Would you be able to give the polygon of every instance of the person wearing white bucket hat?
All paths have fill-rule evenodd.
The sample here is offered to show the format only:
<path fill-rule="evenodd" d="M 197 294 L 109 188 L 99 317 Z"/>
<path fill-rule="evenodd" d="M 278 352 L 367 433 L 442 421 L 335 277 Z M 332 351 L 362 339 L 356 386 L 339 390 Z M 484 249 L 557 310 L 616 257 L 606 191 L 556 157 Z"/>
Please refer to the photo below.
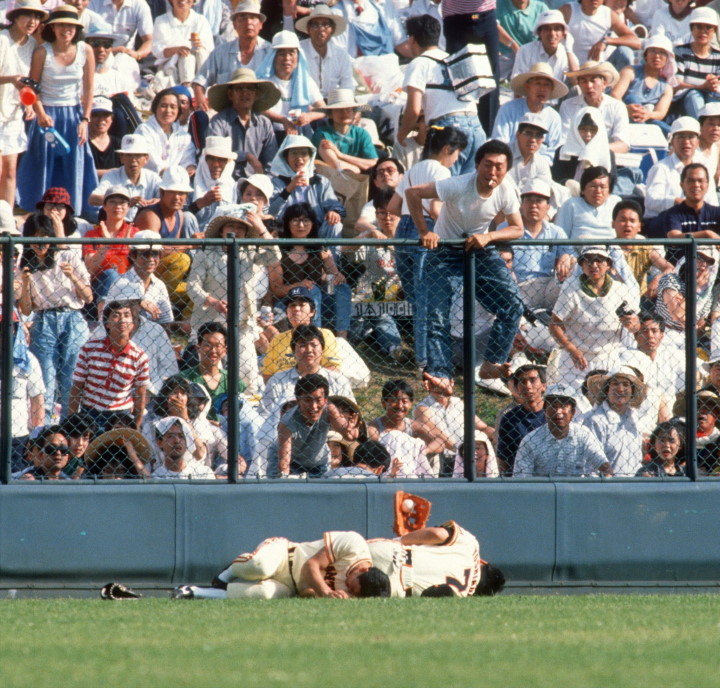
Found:
<path fill-rule="evenodd" d="M 681 100 L 683 112 L 692 117 L 697 118 L 702 107 L 708 102 L 720 99 L 720 51 L 712 45 L 720 22 L 720 17 L 716 11 L 708 7 L 696 7 L 691 13 L 689 22 L 692 38 L 690 42 L 675 47 L 679 83 L 675 93 L 676 100 Z"/>
<path fill-rule="evenodd" d="M 267 17 L 260 11 L 260 2 L 256 0 L 241 0 L 233 8 L 231 18 L 238 40 L 221 41 L 210 54 L 193 80 L 192 85 L 197 107 L 207 111 L 209 107 L 206 91 L 210 86 L 228 81 L 233 73 L 242 68 L 247 68 L 257 71 L 269 50 L 269 43 L 258 35 Z"/>
<path fill-rule="evenodd" d="M 643 46 L 643 63 L 622 68 L 618 82 L 611 91 L 611 96 L 623 101 L 626 105 L 631 122 L 656 124 L 666 136 L 671 126 L 662 120 L 667 116 L 673 97 L 673 85 L 678 82 L 675 77 L 676 69 L 673 44 L 663 33 L 648 37 Z"/>
<path fill-rule="evenodd" d="M 329 94 L 326 109 L 329 114 L 330 123 L 319 126 L 312 136 L 312 143 L 317 149 L 320 158 L 334 169 L 349 171 L 357 173 L 366 172 L 375 165 L 378 156 L 370 136 L 366 130 L 354 124 L 356 112 L 369 108 L 356 100 L 352 91 L 347 89 L 336 89 Z"/>
<path fill-rule="evenodd" d="M 144 168 L 149 158 L 150 149 L 145 138 L 138 134 L 127 134 L 122 139 L 120 148 L 116 151 L 121 162 L 121 166 L 106 172 L 99 184 L 90 195 L 89 204 L 101 207 L 106 190 L 112 186 L 124 186 L 130 197 L 129 207 L 125 217 L 129 221 L 134 220 L 140 209 L 159 200 L 159 192 L 160 176 L 155 172 Z"/>
<path fill-rule="evenodd" d="M 326 117 L 321 109 L 324 105 L 323 97 L 317 84 L 309 73 L 305 56 L 301 50 L 299 40 L 296 34 L 290 31 L 280 31 L 273 37 L 271 49 L 256 72 L 260 78 L 268 79 L 275 84 L 282 94 L 281 99 L 264 113 L 272 122 L 279 144 L 286 134 L 302 134 L 308 136 L 312 134 L 311 123 Z"/>
<path fill-rule="evenodd" d="M 207 136 L 205 146 L 198 162 L 198 167 L 193 181 L 194 185 L 193 201 L 188 209 L 196 216 L 199 226 L 203 227 L 209 222 L 219 204 L 236 202 L 235 180 L 233 178 L 234 162 L 238 156 L 232 149 L 232 142 L 231 137 Z"/>
<path fill-rule="evenodd" d="M 319 87 L 324 99 L 328 96 L 330 91 L 336 88 L 354 88 L 353 66 L 350 56 L 330 39 L 346 31 L 346 23 L 341 16 L 332 12 L 325 3 L 314 6 L 310 13 L 297 21 L 295 25 L 296 30 L 306 33 L 310 37 L 300 42 L 300 47 L 306 58 L 309 73 Z"/>
<path fill-rule="evenodd" d="M 160 193 L 159 201 L 142 209 L 136 217 L 136 224 L 139 230 L 149 229 L 160 233 L 162 238 L 179 239 L 201 237 L 197 220 L 192 213 L 183 211 L 189 194 L 193 191 L 187 171 L 179 166 L 172 166 L 167 168 L 163 174 L 159 185 Z M 188 319 L 193 306 L 187 295 L 185 279 L 192 261 L 188 252 L 191 247 L 179 245 L 165 248 L 156 274 L 166 284 L 174 308 L 182 321 Z"/>
<path fill-rule="evenodd" d="M 699 115 L 700 131 L 697 157 L 707 167 L 712 186 L 717 186 L 718 176 L 718 162 L 720 162 L 720 101 L 715 101 L 707 104 L 700 110 Z"/>
<path fill-rule="evenodd" d="M 13 206 L 15 202 L 15 181 L 18 157 L 27 147 L 27 139 L 23 119 L 23 105 L 20 98 L 21 78 L 29 74 L 32 55 L 37 43 L 32 34 L 38 29 L 40 22 L 48 17 L 48 13 L 38 0 L 19 0 L 12 9 L 6 12 L 6 20 L 9 24 L 6 31 L 0 32 L 0 72 L 4 77 L 5 83 L 0 83 L 0 197 Z"/>

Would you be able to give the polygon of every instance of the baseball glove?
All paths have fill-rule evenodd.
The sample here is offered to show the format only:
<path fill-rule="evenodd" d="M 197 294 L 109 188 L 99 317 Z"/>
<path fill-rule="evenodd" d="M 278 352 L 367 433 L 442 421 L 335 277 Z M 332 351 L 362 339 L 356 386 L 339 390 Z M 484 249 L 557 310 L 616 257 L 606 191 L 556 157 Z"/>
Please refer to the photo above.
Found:
<path fill-rule="evenodd" d="M 401 536 L 424 527 L 429 517 L 431 508 L 431 502 L 421 497 L 401 491 L 395 492 L 394 507 L 394 517 L 393 531 L 399 536 Z M 413 502 L 411 508 L 409 502 Z"/>
<path fill-rule="evenodd" d="M 107 600 L 131 600 L 143 598 L 143 594 L 136 592 L 122 584 L 113 582 L 104 585 L 100 593 L 102 599 Z"/>

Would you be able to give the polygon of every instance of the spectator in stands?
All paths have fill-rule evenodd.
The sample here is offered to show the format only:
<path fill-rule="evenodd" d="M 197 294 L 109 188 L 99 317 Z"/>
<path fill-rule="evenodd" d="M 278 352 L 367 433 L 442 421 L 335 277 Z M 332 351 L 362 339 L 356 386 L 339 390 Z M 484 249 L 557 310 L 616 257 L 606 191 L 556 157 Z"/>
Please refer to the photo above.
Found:
<path fill-rule="evenodd" d="M 718 99 L 717 90 L 720 80 L 720 50 L 713 46 L 713 40 L 716 34 L 720 19 L 716 11 L 708 7 L 696 7 L 692 12 L 689 19 L 692 41 L 675 47 L 678 70 L 678 84 L 676 90 L 676 98 L 681 97 L 683 113 L 697 120 L 703 106 L 707 103 Z"/>
<path fill-rule="evenodd" d="M 594 107 L 583 107 L 574 114 L 575 120 L 568 129 L 567 138 L 561 146 L 556 150 L 551 172 L 553 180 L 559 184 L 567 185 L 572 191 L 586 169 L 590 167 L 602 167 L 608 170 L 611 180 L 617 180 L 617 173 L 614 153 L 609 148 L 607 131 L 600 111 Z M 568 184 L 568 179 L 573 181 Z M 574 190 L 573 195 L 578 193 Z"/>
<path fill-rule="evenodd" d="M 189 207 L 190 212 L 196 216 L 199 226 L 204 227 L 210 222 L 220 205 L 236 203 L 236 185 L 233 175 L 237 154 L 232 151 L 232 141 L 230 137 L 208 136 L 202 153 L 198 162 L 198 167 L 193 181 L 194 187 L 193 200 Z"/>
<path fill-rule="evenodd" d="M 331 39 L 345 32 L 347 25 L 342 16 L 332 13 L 327 4 L 316 4 L 309 13 L 295 22 L 295 30 L 310 35 L 307 39 L 300 41 L 300 48 L 306 60 L 308 73 L 318 86 L 323 98 L 327 98 L 331 90 L 339 88 L 353 90 L 355 86 L 352 61 L 349 55 Z"/>
<path fill-rule="evenodd" d="M 104 301 L 110 288 L 117 279 L 129 269 L 129 246 L 120 244 L 83 244 L 83 257 L 90 276 L 95 302 Z M 85 234 L 86 238 L 132 238 L 138 231 L 137 226 L 124 220 L 129 206 L 130 199 L 128 191 L 122 186 L 107 187 L 103 197 L 103 208 L 106 217 Z"/>
<path fill-rule="evenodd" d="M 607 6 L 594 0 L 580 0 L 580 2 L 561 5 L 560 10 L 568 25 L 568 30 L 575 40 L 573 50 L 580 62 L 608 60 L 617 70 L 632 63 L 632 51 L 641 49 L 641 41 L 632 30 L 620 17 Z"/>
<path fill-rule="evenodd" d="M 192 174 L 195 169 L 195 154 L 190 135 L 179 123 L 180 111 L 180 101 L 179 96 L 173 89 L 169 88 L 161 91 L 156 94 L 151 104 L 151 116 L 135 130 L 135 134 L 143 137 L 150 150 L 147 168 L 161 175 L 168 169 L 178 166 L 186 169 Z"/>
<path fill-rule="evenodd" d="M 69 460 L 69 450 L 66 437 L 63 433 L 60 425 L 47 425 L 41 431 L 36 439 L 31 441 L 36 448 L 31 451 L 32 465 L 12 475 L 13 479 L 18 480 L 67 480 L 71 477 L 64 472 Z"/>
<path fill-rule="evenodd" d="M 300 50 L 300 45 L 297 35 L 290 31 L 280 31 L 273 37 L 271 47 L 257 71 L 258 77 L 270 80 L 281 91 L 281 99 L 263 113 L 272 121 L 276 138 L 279 143 L 289 134 L 312 136 L 312 123 L 324 119 L 325 115 L 322 110 L 324 103 L 319 87 L 309 75 L 304 54 Z"/>
<path fill-rule="evenodd" d="M 227 82 L 213 85 L 208 92 L 208 101 L 217 114 L 211 119 L 207 133 L 213 136 L 232 137 L 232 149 L 237 155 L 233 177 L 237 179 L 253 173 L 266 173 L 277 151 L 277 144 L 270 120 L 261 113 L 272 107 L 280 99 L 280 91 L 272 82 L 255 78 L 255 72 L 249 69 L 241 68 L 233 72 L 228 78 Z"/>
<path fill-rule="evenodd" d="M 100 433 L 105 430 L 109 416 L 116 411 L 132 411 L 136 429 L 139 429 L 145 409 L 147 384 L 149 380 L 149 364 L 146 354 L 130 340 L 135 323 L 131 306 L 126 302 L 112 302 L 105 306 L 102 316 L 108 336 L 103 339 L 90 340 L 81 347 L 72 379 L 68 408 L 68 414 L 76 413 L 82 409 L 94 420 Z"/>
<path fill-rule="evenodd" d="M 88 336 L 88 327 L 82 315 L 82 308 L 92 301 L 90 278 L 78 251 L 43 243 L 25 245 L 20 263 L 22 291 L 18 303 L 19 311 L 26 316 L 35 313 L 31 330 L 31 350 L 39 363 L 44 381 L 45 420 L 49 423 L 52 418 L 56 401 L 60 404 L 63 414 L 67 413 L 72 374 L 80 348 Z M 35 237 L 41 242 L 46 237 L 55 237 L 55 232 L 51 219 L 44 215 L 34 214 L 29 217 L 24 226 L 24 237 Z"/>
<path fill-rule="evenodd" d="M 257 298 L 255 292 L 256 273 L 278 263 L 281 256 L 277 246 L 242 246 L 238 248 L 239 278 L 238 310 L 239 334 L 238 344 L 239 360 L 239 374 L 250 392 L 255 393 L 259 387 L 257 359 L 253 343 L 257 337 Z M 194 305 L 191 320 L 192 332 L 198 332 L 203 323 L 212 322 L 225 323 L 228 317 L 228 252 L 224 247 L 218 246 L 196 251 L 187 283 L 187 292 Z M 210 239 L 223 238 L 233 235 L 239 239 L 247 238 L 270 239 L 270 235 L 258 215 L 243 205 L 226 205 L 218 208 L 214 217 L 207 227 L 205 237 Z"/>
<path fill-rule="evenodd" d="M 120 144 L 120 138 L 109 134 L 113 121 L 113 110 L 112 101 L 104 96 L 94 96 L 90 118 L 88 137 L 98 177 L 101 180 L 105 173 L 111 169 L 116 168 L 119 164 L 116 151 Z"/>
<path fill-rule="evenodd" d="M 309 374 L 298 379 L 294 386 L 294 395 L 298 404 L 282 416 L 278 425 L 278 458 L 279 474 L 281 478 L 293 475 L 306 474 L 310 477 L 321 477 L 327 470 L 329 459 L 329 450 L 327 446 L 327 434 L 331 428 L 348 440 L 355 439 L 357 430 L 350 428 L 344 416 L 340 414 L 334 404 L 328 402 L 329 388 L 328 381 L 323 375 Z"/>
<path fill-rule="evenodd" d="M 559 348 L 553 381 L 558 381 L 579 391 L 585 371 L 601 367 L 611 370 L 616 359 L 618 345 L 623 337 L 622 328 L 637 328 L 637 317 L 631 313 L 637 313 L 639 295 L 625 284 L 613 280 L 609 273 L 612 263 L 609 252 L 602 246 L 590 246 L 583 248 L 578 260 L 582 273 L 571 277 L 562 285 L 558 299 L 553 309 L 552 320 L 549 329 Z M 618 316 L 619 307 L 625 314 Z"/>
<path fill-rule="evenodd" d="M 114 480 L 135 479 L 151 476 L 150 460 L 151 456 L 151 447 L 150 442 L 138 432 L 130 428 L 117 428 L 104 433 L 95 439 L 88 448 L 85 459 L 86 472 L 83 477 L 107 480 Z"/>
<path fill-rule="evenodd" d="M 221 41 L 210 54 L 195 77 L 192 84 L 197 107 L 202 110 L 209 110 L 209 104 L 205 94 L 207 88 L 214 84 L 223 84 L 234 78 L 240 68 L 247 68 L 256 72 L 269 48 L 268 42 L 259 36 L 260 31 L 267 18 L 260 10 L 260 3 L 255 0 L 241 0 L 232 10 L 231 18 L 238 40 Z"/>
<path fill-rule="evenodd" d="M 518 403 L 503 413 L 497 426 L 496 439 L 498 469 L 501 474 L 508 475 L 512 474 L 516 453 L 521 441 L 526 435 L 546 422 L 543 410 L 543 396 L 546 390 L 545 377 L 545 368 L 521 356 L 514 363 L 508 384 L 512 389 Z"/>
<path fill-rule="evenodd" d="M 419 233 L 410 214 L 404 191 L 412 186 L 451 178 L 451 169 L 468 144 L 467 137 L 463 130 L 450 126 L 429 129 L 426 145 L 427 157 L 412 167 L 399 183 L 387 208 L 396 214 L 400 211 L 401 217 L 395 238 L 415 240 L 419 239 Z M 425 270 L 427 250 L 420 246 L 395 246 L 396 265 L 405 298 L 413 307 L 413 329 L 416 366 L 423 369 L 427 363 L 427 308 L 428 286 Z M 423 213 L 428 229 L 432 231 L 442 205 L 439 200 L 423 201 Z"/>
<path fill-rule="evenodd" d="M 197 347 L 198 365 L 182 372 L 183 377 L 204 387 L 213 402 L 220 396 L 228 393 L 228 369 L 221 366 L 227 351 L 227 331 L 223 323 L 208 321 L 199 326 L 197 333 Z M 245 388 L 245 384 L 242 380 L 238 380 L 238 391 L 242 392 Z M 216 417 L 213 409 L 208 414 L 213 421 Z"/>
<path fill-rule="evenodd" d="M 447 394 L 446 390 L 426 382 L 425 387 L 429 395 L 417 403 L 413 413 L 414 419 L 422 426 L 429 428 L 434 428 L 435 437 L 441 440 L 446 447 L 443 451 L 427 457 L 438 477 L 454 477 L 456 465 L 456 458 L 457 448 L 462 446 L 464 438 L 464 401 L 456 396 Z M 475 416 L 475 431 L 482 434 L 485 440 L 490 436 L 494 435 L 494 429 Z M 485 473 L 484 467 L 481 472 Z"/>
<path fill-rule="evenodd" d="M 499 79 L 507 78 L 511 71 L 515 60 L 515 56 L 520 47 L 533 41 L 538 21 L 543 14 L 550 9 L 542 0 L 499 0 L 497 7 L 497 12 L 500 40 L 500 66 Z"/>
<path fill-rule="evenodd" d="M 529 181 L 542 181 L 550 186 L 553 182 L 549 158 L 541 153 L 543 143 L 548 132 L 542 116 L 534 113 L 528 112 L 521 117 L 514 136 L 513 146 L 515 155 L 509 176 L 520 190 Z"/>
<path fill-rule="evenodd" d="M 102 26 L 92 28 L 87 30 L 86 41 L 93 51 L 96 65 L 95 69 L 94 92 L 95 96 L 101 95 L 110 98 L 119 93 L 124 93 L 131 97 L 139 86 L 139 69 L 135 67 L 136 74 L 123 68 L 126 63 L 123 59 L 117 59 L 113 54 L 113 49 L 121 45 L 124 37 L 106 30 L 107 24 L 102 20 Z M 79 15 L 81 22 L 90 10 L 86 10 Z M 76 3 L 83 3 L 87 0 L 75 0 Z"/>
<path fill-rule="evenodd" d="M 90 443 L 96 434 L 95 426 L 91 419 L 83 414 L 74 414 L 65 418 L 61 425 L 63 433 L 67 439 L 70 456 L 65 472 L 74 479 L 80 478 L 85 472 L 85 455 Z"/>
<path fill-rule="evenodd" d="M 611 150 L 616 154 L 627 152 L 630 147 L 629 120 L 627 109 L 622 102 L 606 94 L 605 90 L 612 87 L 617 83 L 618 73 L 610 63 L 592 60 L 583 63 L 577 71 L 567 73 L 568 77 L 576 79 L 581 93 L 564 101 L 560 107 L 560 115 L 563 125 L 562 139 L 567 140 L 569 127 L 576 122 L 576 113 L 584 107 L 590 106 L 600 110 L 606 127 Z"/>
<path fill-rule="evenodd" d="M 296 362 L 295 366 L 279 372 L 271 376 L 266 385 L 260 404 L 260 413 L 265 417 L 276 416 L 282 404 L 293 398 L 295 383 L 302 377 L 319 374 L 328 381 L 328 394 L 335 396 L 342 396 L 354 401 L 354 396 L 348 379 L 338 371 L 324 368 L 321 364 L 325 345 L 325 341 L 320 329 L 313 325 L 299 325 L 292 331 L 291 346 Z"/>
<path fill-rule="evenodd" d="M 686 464 L 684 439 L 676 422 L 666 421 L 658 425 L 650 436 L 650 450 L 647 457 L 649 461 L 641 466 L 636 475 L 640 477 L 685 477 L 685 464 Z"/>
<path fill-rule="evenodd" d="M 313 246 L 296 245 L 288 248 L 283 247 L 281 262 L 271 266 L 269 272 L 270 288 L 274 296 L 280 299 L 285 298 L 293 287 L 302 286 L 310 290 L 318 311 L 314 322 L 319 326 L 321 313 L 323 324 L 333 323 L 336 336 L 346 337 L 349 329 L 351 316 L 351 292 L 345 278 L 339 271 L 332 254 L 329 250 L 317 249 Z M 283 216 L 283 227 L 280 238 L 306 239 L 318 237 L 319 226 L 312 208 L 306 203 L 299 203 L 288 207 Z"/>
<path fill-rule="evenodd" d="M 367 106 L 363 105 L 356 101 L 351 90 L 345 89 L 336 89 L 330 92 L 325 108 L 331 121 L 318 127 L 312 137 L 312 142 L 316 147 L 320 158 L 332 168 L 358 173 L 367 171 L 374 166 L 378 156 L 369 134 L 365 129 L 353 124 L 357 111 L 367 110 Z"/>
<path fill-rule="evenodd" d="M 155 19 L 153 30 L 152 52 L 156 60 L 156 68 L 173 84 L 190 84 L 214 47 L 213 33 L 207 19 L 192 9 L 193 0 L 169 0 L 170 10 Z"/>
<path fill-rule="evenodd" d="M 585 416 L 583 423 L 598 439 L 611 466 L 614 475 L 634 476 L 640 467 L 643 453 L 643 433 L 636 409 L 644 402 L 647 392 L 642 375 L 634 368 L 624 366 L 601 378 L 599 401 L 601 403 Z"/>
<path fill-rule="evenodd" d="M 650 16 L 643 23 L 650 28 L 650 34 L 664 33 L 672 42 L 674 46 L 684 43 L 691 34 L 690 25 L 690 16 L 696 4 L 689 0 L 666 0 L 658 6 L 657 4 L 645 5 L 645 10 Z M 636 5 L 635 10 L 637 15 L 639 9 Z"/>
<path fill-rule="evenodd" d="M 110 2 L 106 0 L 90 0 L 90 9 L 100 15 L 105 21 L 111 25 L 114 33 L 122 37 L 123 44 L 113 49 L 113 53 L 121 64 L 123 70 L 139 70 L 137 63 L 150 55 L 152 47 L 153 36 L 152 31 L 153 27 L 152 16 L 148 5 L 138 0 L 122 0 L 116 5 L 117 0 Z M 138 41 L 140 45 L 136 47 Z"/>
<path fill-rule="evenodd" d="M 520 46 L 515 55 L 511 78 L 530 70 L 531 66 L 539 62 L 548 64 L 552 71 L 553 76 L 560 81 L 565 81 L 565 73 L 579 69 L 577 57 L 567 45 L 568 28 L 562 13 L 556 9 L 552 9 L 543 12 L 537 19 L 534 28 L 538 39 Z"/>
<path fill-rule="evenodd" d="M 36 32 L 42 20 L 47 19 L 48 13 L 39 0 L 19 0 L 5 14 L 5 20 L 9 24 L 0 35 L 0 197 L 13 207 L 15 203 L 16 191 L 16 179 L 18 156 L 27 149 L 27 137 L 24 125 L 24 107 L 20 100 L 20 89 L 24 87 L 20 79 L 29 74 L 32 55 L 38 44 L 32 34 Z"/>
<path fill-rule="evenodd" d="M 160 193 L 159 201 L 142 209 L 136 217 L 137 229 L 159 232 L 162 238 L 180 239 L 197 237 L 199 230 L 196 218 L 192 213 L 184 211 L 188 196 L 193 191 L 187 172 L 180 166 L 168 167 L 163 174 L 159 185 Z M 184 320 L 188 318 L 193 305 L 186 292 L 186 278 L 192 262 L 186 246 L 168 246 L 163 249 L 163 254 L 156 274 L 166 283 L 175 312 Z"/>
<path fill-rule="evenodd" d="M 433 467 L 428 460 L 428 454 L 437 454 L 448 448 L 447 443 L 438 437 L 437 429 L 429 423 L 423 424 L 409 417 L 414 399 L 414 391 L 409 383 L 401 379 L 387 381 L 381 390 L 381 403 L 384 411 L 383 415 L 376 418 L 368 424 L 368 434 L 371 439 L 381 441 L 389 450 L 394 462 L 393 473 L 396 477 L 416 477 L 433 478 L 438 476 L 439 465 Z"/>
<path fill-rule="evenodd" d="M 341 223 L 346 214 L 345 209 L 338 199 L 328 179 L 315 173 L 316 148 L 309 139 L 301 135 L 290 134 L 284 139 L 280 148 L 272 162 L 271 168 L 273 189 L 269 210 L 271 215 L 281 218 L 289 207 L 301 203 L 306 203 L 312 207 L 315 221 L 319 226 L 318 236 L 322 238 L 339 236 L 342 229 Z"/>
<path fill-rule="evenodd" d="M 323 478 L 375 478 L 387 473 L 391 464 L 391 458 L 388 449 L 379 441 L 368 440 L 356 447 L 353 457 L 352 464 L 348 466 L 338 466 L 330 469 L 324 474 Z"/>
<path fill-rule="evenodd" d="M 671 127 L 670 154 L 653 165 L 648 173 L 645 203 L 645 220 L 655 218 L 663 211 L 682 201 L 681 173 L 684 168 L 695 160 L 699 143 L 700 126 L 696 119 L 684 116 L 675 120 Z M 664 222 L 660 220 L 649 224 L 648 236 L 658 236 Z M 709 184 L 705 189 L 705 200 L 711 204 L 715 195 L 710 196 Z"/>
<path fill-rule="evenodd" d="M 158 201 L 160 178 L 156 172 L 146 169 L 146 165 L 149 159 L 149 147 L 143 137 L 135 134 L 128 134 L 123 137 L 120 148 L 116 151 L 122 166 L 107 171 L 100 183 L 91 194 L 89 200 L 90 205 L 99 206 L 104 202 L 104 195 L 108 188 L 116 186 L 124 186 L 130 198 L 129 207 L 125 216 L 128 221 L 132 222 L 139 210 Z"/>
<path fill-rule="evenodd" d="M 525 437 L 522 441 L 518 449 L 512 477 L 553 476 L 585 476 L 599 473 L 606 476 L 612 476 L 612 469 L 597 438 L 584 426 L 572 422 L 575 413 L 576 403 L 573 390 L 561 384 L 549 386 L 544 396 L 544 412 L 547 422 Z"/>
<path fill-rule="evenodd" d="M 368 184 L 368 200 L 362 208 L 360 215 L 355 224 L 355 232 L 359 234 L 366 231 L 379 229 L 373 203 L 375 195 L 387 189 L 396 189 L 404 178 L 405 168 L 398 158 L 390 157 L 378 158 L 374 167 L 370 169 Z M 439 128 L 432 131 L 439 131 Z"/>
<path fill-rule="evenodd" d="M 644 60 L 642 64 L 627 66 L 621 70 L 618 81 L 611 93 L 612 97 L 623 101 L 626 105 L 631 122 L 656 124 L 666 135 L 670 130 L 670 125 L 665 122 L 673 97 L 673 86 L 668 80 L 675 82 L 674 73 L 675 67 L 672 41 L 665 34 L 657 34 L 646 40 L 643 46 L 643 54 Z"/>
<path fill-rule="evenodd" d="M 428 254 L 427 273 L 429 286 L 428 315 L 428 374 L 433 378 L 444 378 L 447 383 L 452 377 L 452 341 L 449 318 L 453 293 L 459 289 L 462 272 L 462 253 L 453 247 L 438 247 L 438 240 L 466 237 L 465 248 L 474 252 L 476 264 L 475 300 L 496 317 L 483 357 L 480 376 L 486 378 L 500 377 L 508 372 L 507 363 L 522 312 L 522 304 L 516 284 L 509 270 L 494 248 L 493 243 L 519 238 L 522 234 L 522 222 L 517 195 L 504 179 L 512 163 L 512 152 L 507 144 L 492 140 L 483 145 L 476 154 L 477 173 L 408 188 L 406 192 L 408 208 L 420 235 L 423 246 L 433 250 Z M 433 231 L 429 232 L 425 221 L 422 200 L 437 198 L 444 202 Z M 504 213 L 508 226 L 503 229 L 489 231 L 499 211 Z"/>
<path fill-rule="evenodd" d="M 561 283 L 568 277 L 570 270 L 570 258 L 574 256 L 571 248 L 556 244 L 545 246 L 514 246 L 513 269 L 518 282 L 518 287 L 525 305 L 532 309 L 540 308 L 551 309 L 558 297 Z M 547 220 L 552 192 L 550 186 L 542 180 L 528 179 L 521 188 L 521 198 L 520 213 L 523 221 L 524 239 L 551 240 L 560 240 L 568 238 L 563 229 Z"/>
<path fill-rule="evenodd" d="M 569 239 L 583 238 L 588 239 L 611 239 L 614 235 L 612 228 L 612 210 L 621 199 L 612 193 L 613 187 L 613 181 L 607 168 L 603 166 L 593 166 L 585 169 L 580 178 L 580 197 L 573 197 L 566 200 L 560 208 L 555 218 L 556 224 L 563 229 Z"/>
<path fill-rule="evenodd" d="M 720 102 L 711 102 L 703 107 L 699 114 L 700 131 L 697 157 L 707 167 L 710 180 L 710 189 L 716 189 L 719 177 L 720 149 Z M 716 199 L 715 204 L 719 204 Z"/>
<path fill-rule="evenodd" d="M 399 144 L 405 147 L 407 137 L 414 128 L 421 114 L 430 126 L 455 128 L 463 131 L 467 139 L 466 145 L 461 151 L 452 168 L 453 174 L 472 173 L 475 153 L 487 138 L 478 118 L 477 101 L 473 98 L 467 101 L 459 100 L 452 89 L 444 88 L 445 76 L 441 62 L 448 54 L 438 47 L 440 36 L 440 22 L 428 15 L 411 17 L 407 22 L 408 42 L 414 58 L 406 70 L 403 87 L 407 94 L 407 101 L 396 137 Z"/>
<path fill-rule="evenodd" d="M 474 452 L 475 474 L 476 478 L 495 478 L 500 476 L 493 444 L 488 436 L 483 432 L 476 430 L 474 436 Z M 465 476 L 464 455 L 464 443 L 460 443 L 457 450 L 455 465 L 452 477 L 461 478 Z"/>
<path fill-rule="evenodd" d="M 192 455 L 195 445 L 190 424 L 183 419 L 172 415 L 160 420 L 155 424 L 156 442 L 162 453 L 162 464 L 155 469 L 152 474 L 152 478 L 171 479 L 216 479 L 213 470 L 201 462 L 194 459 Z"/>
<path fill-rule="evenodd" d="M 696 430 L 697 464 L 700 474 L 718 474 L 720 451 L 720 430 L 718 426 L 720 419 L 720 398 L 714 392 L 707 390 L 699 390 L 697 394 L 697 423 Z M 673 417 L 685 419 L 687 399 L 686 393 L 684 390 L 678 397 L 673 409 Z"/>
<path fill-rule="evenodd" d="M 88 126 L 93 94 L 94 56 L 84 42 L 82 26 L 73 7 L 62 4 L 44 25 L 41 35 L 45 43 L 34 50 L 29 77 L 40 84 L 39 94 L 33 106 L 36 115 L 28 130 L 28 148 L 20 163 L 17 182 L 18 203 L 25 208 L 31 208 L 39 199 L 45 189 L 63 185 L 69 190 L 72 204 L 81 215 L 87 205 L 89 194 L 98 183 L 88 141 Z M 58 141 L 53 145 L 46 140 L 43 129 L 53 127 L 69 146 L 69 151 Z"/>
<path fill-rule="evenodd" d="M 131 268 L 117 280 L 109 289 L 106 301 L 122 300 L 116 295 L 128 285 L 135 285 L 140 287 L 143 298 L 140 304 L 142 317 L 167 326 L 173 320 L 172 307 L 166 285 L 155 275 L 161 256 L 161 238 L 159 234 L 150 230 L 142 230 L 134 235 L 135 239 L 145 240 L 151 243 L 130 246 L 128 258 Z M 104 304 L 100 303 L 98 307 L 101 312 Z"/>
<path fill-rule="evenodd" d="M 567 95 L 568 89 L 563 82 L 555 78 L 549 64 L 537 63 L 530 67 L 529 71 L 516 75 L 511 82 L 511 88 L 517 97 L 502 106 L 498 112 L 492 134 L 492 138 L 510 142 L 515 154 L 518 152 L 515 137 L 521 118 L 528 112 L 539 116 L 547 132 L 540 152 L 552 161 L 556 149 L 561 141 L 562 123 L 557 111 L 549 105 L 549 101 L 561 98 Z"/>
<path fill-rule="evenodd" d="M 664 275 L 658 283 L 656 306 L 656 312 L 665 322 L 665 335 L 668 342 L 680 348 L 685 348 L 686 298 L 686 291 L 688 284 L 686 262 L 682 259 L 677 262 L 675 272 Z M 717 252 L 713 246 L 699 246 L 697 250 L 696 269 L 696 299 L 695 320 L 698 336 L 702 338 L 707 327 L 712 301 L 712 289 L 718 274 Z"/>

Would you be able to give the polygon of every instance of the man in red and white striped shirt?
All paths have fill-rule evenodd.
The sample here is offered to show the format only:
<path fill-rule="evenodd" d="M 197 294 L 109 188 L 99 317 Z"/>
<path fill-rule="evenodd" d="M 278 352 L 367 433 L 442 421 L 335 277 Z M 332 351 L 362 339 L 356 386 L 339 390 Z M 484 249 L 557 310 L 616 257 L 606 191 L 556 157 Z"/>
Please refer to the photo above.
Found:
<path fill-rule="evenodd" d="M 104 429 L 110 415 L 115 412 L 132 410 L 138 430 L 145 410 L 147 384 L 149 380 L 149 363 L 145 352 L 130 340 L 133 331 L 136 325 L 130 303 L 122 301 L 112 301 L 103 310 L 103 321 L 108 336 L 103 339 L 88 340 L 81 348 L 73 375 L 73 383 L 70 393 L 69 414 L 74 414 L 82 409 L 95 420 L 101 433 Z"/>

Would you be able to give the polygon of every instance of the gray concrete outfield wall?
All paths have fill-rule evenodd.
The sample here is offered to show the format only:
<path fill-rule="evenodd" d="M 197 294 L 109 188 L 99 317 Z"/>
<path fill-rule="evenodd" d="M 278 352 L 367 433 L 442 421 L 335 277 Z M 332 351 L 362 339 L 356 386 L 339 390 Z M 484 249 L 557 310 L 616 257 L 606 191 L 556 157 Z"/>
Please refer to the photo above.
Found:
<path fill-rule="evenodd" d="M 167 588 L 182 582 L 204 582 L 238 553 L 250 550 L 266 536 L 283 535 L 296 540 L 316 539 L 327 529 L 354 529 L 369 537 L 391 537 L 393 494 L 400 486 L 433 501 L 431 521 L 435 525 L 452 517 L 480 538 L 482 556 L 504 568 L 514 583 L 636 582 L 645 583 L 680 581 L 715 584 L 720 578 L 720 483 L 661 482 L 648 479 L 640 482 L 403 483 L 273 483 L 246 485 L 114 484 L 13 485 L 0 487 L 0 587 L 92 586 L 112 580 Z"/>

